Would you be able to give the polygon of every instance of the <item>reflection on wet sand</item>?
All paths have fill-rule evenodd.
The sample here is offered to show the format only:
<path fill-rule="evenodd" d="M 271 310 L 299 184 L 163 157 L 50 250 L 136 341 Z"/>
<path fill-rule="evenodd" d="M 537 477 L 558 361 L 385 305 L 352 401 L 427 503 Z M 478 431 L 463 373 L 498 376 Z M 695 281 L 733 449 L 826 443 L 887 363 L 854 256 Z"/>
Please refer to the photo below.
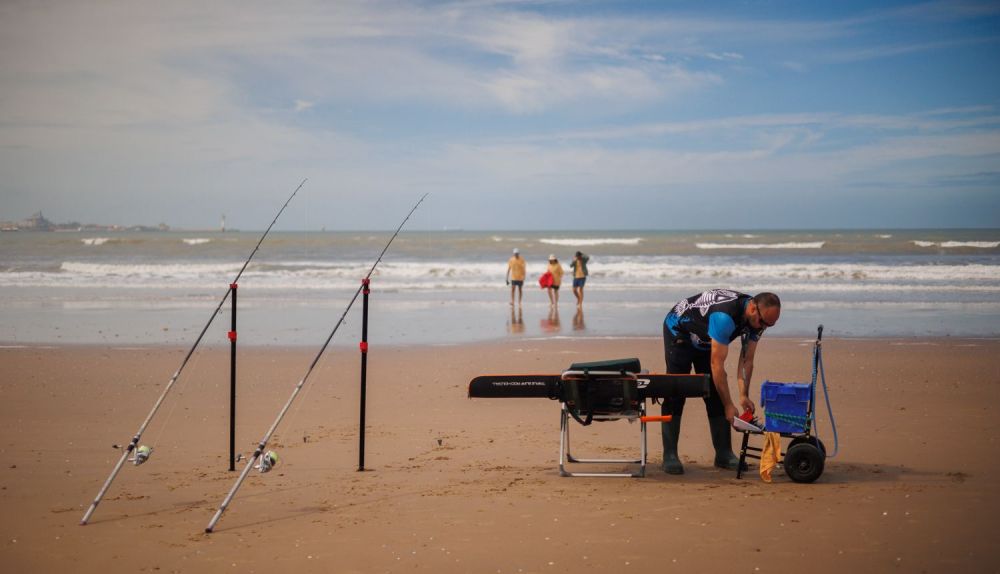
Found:
<path fill-rule="evenodd" d="M 523 313 L 521 306 L 513 307 L 512 305 L 511 310 L 510 317 L 507 322 L 507 329 L 509 334 L 519 334 L 524 332 Z"/>
<path fill-rule="evenodd" d="M 548 316 L 540 320 L 540 326 L 543 333 L 557 333 L 562 330 L 559 317 L 558 307 L 554 306 L 550 306 Z"/>
<path fill-rule="evenodd" d="M 573 319 L 573 331 L 581 331 L 586 330 L 583 311 L 582 307 L 577 307 L 576 312 Z"/>

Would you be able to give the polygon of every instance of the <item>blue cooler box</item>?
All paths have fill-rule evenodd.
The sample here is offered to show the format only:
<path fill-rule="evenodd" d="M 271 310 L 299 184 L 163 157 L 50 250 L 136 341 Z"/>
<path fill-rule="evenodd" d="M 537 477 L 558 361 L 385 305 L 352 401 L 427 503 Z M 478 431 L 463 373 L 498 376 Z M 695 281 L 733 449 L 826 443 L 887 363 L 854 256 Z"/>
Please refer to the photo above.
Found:
<path fill-rule="evenodd" d="M 804 383 L 787 383 L 764 381 L 761 390 L 761 403 L 765 410 L 765 430 L 770 432 L 789 433 L 803 433 L 809 427 L 808 414 L 808 409 L 810 398 L 810 384 Z"/>

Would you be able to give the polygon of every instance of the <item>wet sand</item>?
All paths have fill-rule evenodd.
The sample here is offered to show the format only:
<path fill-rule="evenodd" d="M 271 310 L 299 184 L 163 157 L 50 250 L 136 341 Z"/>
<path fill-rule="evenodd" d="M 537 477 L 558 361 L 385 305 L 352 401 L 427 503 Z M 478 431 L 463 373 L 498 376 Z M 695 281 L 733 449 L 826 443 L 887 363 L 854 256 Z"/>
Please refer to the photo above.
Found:
<path fill-rule="evenodd" d="M 644 479 L 563 478 L 558 475 L 558 403 L 542 399 L 467 399 L 468 379 L 483 373 L 559 372 L 571 362 L 637 356 L 653 371 L 663 370 L 661 341 L 650 339 L 514 340 L 451 346 L 371 347 L 369 366 L 366 472 L 358 472 L 358 353 L 356 347 L 330 349 L 272 441 L 282 460 L 270 474 L 252 473 L 213 535 L 202 532 L 237 475 L 228 470 L 228 347 L 199 351 L 141 440 L 155 449 L 147 465 L 125 467 L 87 527 L 77 524 L 119 455 L 110 445 L 127 443 L 180 363 L 186 348 L 86 346 L 0 349 L 0 496 L 5 512 L 0 525 L 0 561 L 4 571 L 143 572 L 535 572 L 643 570 L 701 572 L 997 571 L 1000 558 L 993 527 L 1000 491 L 1000 445 L 992 411 L 1000 401 L 1000 339 L 833 339 L 825 342 L 826 371 L 840 436 L 840 451 L 815 484 L 798 484 L 776 471 L 774 484 L 762 483 L 754 469 L 742 479 L 711 467 L 712 453 L 701 400 L 688 401 L 680 450 L 687 472 L 678 478 L 659 471 L 659 428 L 650 425 L 650 466 Z M 316 354 L 314 349 L 243 348 L 239 357 L 238 450 L 251 452 Z M 812 342 L 804 339 L 766 339 L 756 366 L 758 379 L 808 382 Z M 638 450 L 639 425 L 619 421 L 571 428 L 577 455 L 629 455 Z M 833 442 L 825 412 L 819 430 L 829 449 Z"/>

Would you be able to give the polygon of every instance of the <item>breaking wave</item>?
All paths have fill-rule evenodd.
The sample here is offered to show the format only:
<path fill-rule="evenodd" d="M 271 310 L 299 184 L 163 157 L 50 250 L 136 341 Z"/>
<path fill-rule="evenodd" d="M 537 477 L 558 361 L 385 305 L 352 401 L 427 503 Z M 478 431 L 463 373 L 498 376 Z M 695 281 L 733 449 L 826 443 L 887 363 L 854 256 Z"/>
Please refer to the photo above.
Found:
<path fill-rule="evenodd" d="M 628 256 L 591 259 L 591 288 L 603 290 L 663 289 L 670 286 L 739 285 L 745 289 L 755 286 L 776 290 L 789 289 L 804 291 L 846 291 L 855 292 L 905 290 L 942 292 L 967 290 L 997 292 L 1000 288 L 1000 266 L 988 264 L 909 264 L 889 265 L 873 263 L 758 263 L 720 264 L 707 260 L 688 260 L 684 258 Z M 60 265 L 35 267 L 13 266 L 0 270 L 0 286 L 23 287 L 89 287 L 187 289 L 225 287 L 243 264 L 234 260 L 229 262 L 125 263 L 66 261 Z M 502 263 L 467 261 L 403 261 L 385 262 L 376 271 L 372 279 L 380 288 L 406 290 L 468 290 L 493 289 L 503 285 L 506 268 Z M 248 289 L 285 290 L 291 292 L 356 287 L 371 265 L 369 261 L 350 261 L 336 262 L 300 260 L 283 262 L 251 263 L 241 279 Z M 545 265 L 540 262 L 527 264 L 528 282 L 532 284 L 545 270 Z"/>
<path fill-rule="evenodd" d="M 579 238 L 544 238 L 539 240 L 540 243 L 553 245 L 577 247 L 607 245 L 638 245 L 642 240 L 642 238 L 595 238 L 591 239 Z"/>
<path fill-rule="evenodd" d="M 771 243 L 696 243 L 696 247 L 700 249 L 821 249 L 824 245 L 826 241 L 819 241 L 817 242 L 795 242 Z"/>
<path fill-rule="evenodd" d="M 1000 241 L 947 241 L 941 242 L 914 240 L 913 243 L 919 247 L 963 248 L 977 248 L 990 249 L 1000 247 Z"/>

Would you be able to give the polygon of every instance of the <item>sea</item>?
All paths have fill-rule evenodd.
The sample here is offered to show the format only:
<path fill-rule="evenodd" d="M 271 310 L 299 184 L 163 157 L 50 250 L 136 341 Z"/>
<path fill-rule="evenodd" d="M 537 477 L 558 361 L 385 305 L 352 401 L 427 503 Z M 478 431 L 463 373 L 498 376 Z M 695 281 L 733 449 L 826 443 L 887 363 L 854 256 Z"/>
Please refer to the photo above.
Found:
<path fill-rule="evenodd" d="M 1000 335 L 1000 229 L 952 230 L 916 229 L 908 230 L 661 231 L 402 231 L 372 276 L 368 338 L 371 345 L 448 345 L 508 339 L 660 337 L 663 317 L 678 300 L 710 288 L 728 288 L 752 294 L 763 291 L 776 292 L 784 302 L 781 319 L 768 335 L 809 338 L 824 324 L 825 336 L 858 338 L 993 337 Z M 95 344 L 119 346 L 191 345 L 207 324 L 203 345 L 228 345 L 233 312 L 229 299 L 214 313 L 261 236 L 260 231 L 79 232 L 18 232 L 0 233 L 0 346 Z M 356 346 L 361 337 L 362 297 L 346 310 L 364 277 L 392 234 L 388 232 L 272 231 L 238 282 L 236 320 L 240 346 L 320 346 L 343 317 L 332 344 Z M 567 268 L 577 250 L 591 256 L 583 306 L 578 309 L 567 278 L 555 309 L 536 282 L 552 254 Z M 510 289 L 505 284 L 506 262 L 516 247 L 527 260 L 528 277 L 522 305 L 510 306 Z"/>

